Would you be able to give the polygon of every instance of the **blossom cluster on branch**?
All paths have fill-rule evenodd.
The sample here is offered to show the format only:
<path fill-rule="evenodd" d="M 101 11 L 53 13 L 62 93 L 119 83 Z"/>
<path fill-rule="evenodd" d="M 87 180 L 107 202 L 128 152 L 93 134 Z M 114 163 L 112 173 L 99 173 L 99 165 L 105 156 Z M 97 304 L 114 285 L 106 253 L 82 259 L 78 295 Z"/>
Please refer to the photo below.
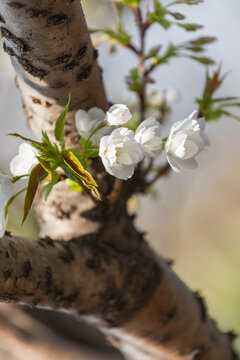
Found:
<path fill-rule="evenodd" d="M 26 190 L 23 221 L 24 222 L 28 214 L 35 196 L 38 186 L 42 184 L 42 190 L 47 198 L 53 187 L 60 181 L 66 181 L 72 191 L 87 191 L 100 200 L 100 195 L 97 189 L 98 185 L 87 169 L 94 158 L 100 157 L 107 172 L 118 179 L 127 180 L 133 176 L 136 165 L 140 164 L 144 158 L 156 159 L 164 150 L 169 164 L 176 173 L 185 168 L 195 168 L 197 164 L 195 157 L 208 143 L 207 138 L 204 132 L 205 124 L 204 118 L 198 118 L 198 112 L 194 111 L 190 116 L 175 123 L 170 130 L 169 137 L 162 138 L 162 126 L 156 118 L 150 117 L 139 124 L 135 131 L 126 127 L 133 116 L 126 104 L 114 104 L 105 114 L 101 109 L 94 107 L 87 111 L 80 109 L 76 112 L 75 121 L 80 137 L 80 148 L 66 149 L 64 138 L 64 125 L 69 103 L 68 103 L 56 121 L 55 136 L 58 144 L 51 141 L 46 132 L 42 132 L 42 142 L 37 142 L 17 134 L 10 134 L 21 138 L 26 141 L 19 146 L 19 152 L 10 163 L 10 169 L 14 177 L 11 178 L 4 174 L 0 174 L 0 236 L 2 237 L 6 228 L 8 208 L 16 197 Z M 12 184 L 21 179 L 28 177 L 28 186 L 13 196 Z"/>

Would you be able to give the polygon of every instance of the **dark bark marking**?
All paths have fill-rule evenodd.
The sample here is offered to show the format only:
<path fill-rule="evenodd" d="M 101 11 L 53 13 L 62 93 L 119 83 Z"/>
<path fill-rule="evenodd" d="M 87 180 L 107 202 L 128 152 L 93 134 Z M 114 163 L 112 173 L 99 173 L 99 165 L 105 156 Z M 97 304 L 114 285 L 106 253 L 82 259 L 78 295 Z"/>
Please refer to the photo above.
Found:
<path fill-rule="evenodd" d="M 101 262 L 99 258 L 95 257 L 97 258 L 88 259 L 86 260 L 85 265 L 86 267 L 96 271 L 97 272 L 99 272 L 101 266 Z"/>
<path fill-rule="evenodd" d="M 8 2 L 7 4 L 10 8 L 18 10 L 19 9 L 23 8 L 25 5 L 21 3 L 17 2 Z"/>
<path fill-rule="evenodd" d="M 48 246 L 55 247 L 55 243 L 54 242 L 51 238 L 47 236 L 48 237 L 42 238 L 41 238 L 38 240 L 43 242 Z"/>
<path fill-rule="evenodd" d="M 75 258 L 71 250 L 69 245 L 68 244 L 64 245 L 63 250 L 64 251 L 59 251 L 59 255 L 58 255 L 61 260 L 65 263 L 70 264 Z"/>
<path fill-rule="evenodd" d="M 5 52 L 9 54 L 11 56 L 15 56 L 17 59 L 19 63 L 23 68 L 26 71 L 34 77 L 36 77 L 40 79 L 43 79 L 47 74 L 47 72 L 45 70 L 34 67 L 30 62 L 30 61 L 25 58 L 22 57 L 17 55 L 12 48 L 8 47 L 5 42 L 3 44 L 3 48 Z"/>
<path fill-rule="evenodd" d="M 9 279 L 12 273 L 12 270 L 8 269 L 4 270 L 2 272 L 3 277 L 5 281 Z"/>
<path fill-rule="evenodd" d="M 95 48 L 94 47 L 93 54 L 93 60 L 94 60 L 98 59 L 99 53 L 97 49 Z"/>
<path fill-rule="evenodd" d="M 69 4 L 73 2 L 75 0 L 67 0 L 67 1 Z"/>
<path fill-rule="evenodd" d="M 99 222 L 102 218 L 102 213 L 100 207 L 97 206 L 93 208 L 80 213 L 79 216 L 83 217 L 94 222 Z"/>
<path fill-rule="evenodd" d="M 2 23 L 6 23 L 3 17 L 0 15 L 0 22 Z"/>
<path fill-rule="evenodd" d="M 18 60 L 18 61 L 22 66 L 24 70 L 34 77 L 36 77 L 40 79 L 43 79 L 47 74 L 48 73 L 44 70 L 39 68 L 34 67 L 30 62 L 30 61 L 24 58 L 22 58 L 18 56 L 16 56 Z"/>
<path fill-rule="evenodd" d="M 86 54 L 87 50 L 88 49 L 87 44 L 85 44 L 78 50 L 77 54 L 77 58 L 79 59 L 83 58 Z"/>
<path fill-rule="evenodd" d="M 47 25 L 55 25 L 53 26 L 61 24 L 67 21 L 68 17 L 67 15 L 63 14 L 58 14 L 50 16 L 47 19 Z"/>
<path fill-rule="evenodd" d="M 32 102 L 35 104 L 41 104 L 41 100 L 35 97 L 32 97 Z"/>
<path fill-rule="evenodd" d="M 45 294 L 48 295 L 51 289 L 52 285 L 52 271 L 51 267 L 47 266 L 49 267 L 46 267 L 45 272 Z"/>
<path fill-rule="evenodd" d="M 22 265 L 22 277 L 27 278 L 28 278 L 32 270 L 32 266 L 30 261 L 29 260 L 25 261 Z"/>
<path fill-rule="evenodd" d="M 199 304 L 201 316 L 202 322 L 205 322 L 207 318 L 207 314 L 205 302 L 203 298 L 197 290 L 195 293 L 194 291 L 194 295 Z"/>
<path fill-rule="evenodd" d="M 53 105 L 47 101 L 46 101 L 42 103 L 43 106 L 47 108 L 51 107 Z"/>
<path fill-rule="evenodd" d="M 17 260 L 17 253 L 18 255 L 17 251 L 12 243 L 10 241 L 9 246 L 11 254 L 15 260 L 16 258 Z"/>
<path fill-rule="evenodd" d="M 50 13 L 46 10 L 40 10 L 34 9 L 31 9 L 27 10 L 27 15 L 28 13 L 29 17 L 34 18 L 40 18 L 45 17 Z"/>
<path fill-rule="evenodd" d="M 9 254 L 7 250 L 5 253 L 5 257 L 8 258 L 9 258 Z"/>
<path fill-rule="evenodd" d="M 69 209 L 66 210 L 62 208 L 61 204 L 55 204 L 54 202 L 54 204 L 56 207 L 56 214 L 57 218 L 62 219 L 70 219 L 72 214 L 77 210 L 77 206 L 73 205 L 71 205 Z"/>
<path fill-rule="evenodd" d="M 52 66 L 60 65 L 62 64 L 66 64 L 72 56 L 72 54 L 64 54 L 60 56 L 59 56 L 56 58 L 52 60 L 46 61 L 44 61 L 47 65 Z"/>
<path fill-rule="evenodd" d="M 176 315 L 177 309 L 178 308 L 174 307 L 172 309 L 162 316 L 160 321 L 163 326 L 164 324 L 164 326 L 168 324 L 174 317 Z"/>
<path fill-rule="evenodd" d="M 78 63 L 76 60 L 74 60 L 72 61 L 66 65 L 61 69 L 64 71 L 68 71 L 74 68 Z"/>
<path fill-rule="evenodd" d="M 8 47 L 4 41 L 3 43 L 3 50 L 10 56 L 16 56 L 16 55 L 11 47 Z"/>
<path fill-rule="evenodd" d="M 52 106 L 52 104 L 47 101 L 43 101 L 43 103 L 39 98 L 33 97 L 31 97 L 32 101 L 34 104 L 38 104 L 43 106 L 47 108 Z"/>
<path fill-rule="evenodd" d="M 56 89 L 61 88 L 67 86 L 67 82 L 63 82 L 59 81 L 59 82 L 54 83 L 56 84 L 51 85 L 51 88 Z"/>
<path fill-rule="evenodd" d="M 7 39 L 13 43 L 17 48 L 18 50 L 21 54 L 25 54 L 27 52 L 31 50 L 31 47 L 28 45 L 22 40 L 14 35 L 7 29 L 3 27 L 1 27 L 1 33 L 2 37 L 6 38 Z"/>
<path fill-rule="evenodd" d="M 89 65 L 87 64 L 83 66 L 78 74 L 77 73 L 76 80 L 79 82 L 85 80 L 87 80 L 89 77 L 92 67 L 92 65 Z"/>
<path fill-rule="evenodd" d="M 30 297 L 34 295 L 34 293 L 23 293 L 23 296 Z"/>

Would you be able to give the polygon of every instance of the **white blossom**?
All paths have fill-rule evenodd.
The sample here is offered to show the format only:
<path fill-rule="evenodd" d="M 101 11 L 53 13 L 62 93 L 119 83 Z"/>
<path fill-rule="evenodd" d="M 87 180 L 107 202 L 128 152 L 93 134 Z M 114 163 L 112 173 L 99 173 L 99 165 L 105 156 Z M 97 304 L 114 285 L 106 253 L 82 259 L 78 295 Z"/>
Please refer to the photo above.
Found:
<path fill-rule="evenodd" d="M 4 236 L 7 224 L 8 219 L 6 218 L 5 217 L 5 211 L 3 210 L 1 211 L 0 212 L 0 238 L 2 238 Z"/>
<path fill-rule="evenodd" d="M 203 118 L 197 119 L 198 111 L 194 111 L 188 118 L 179 121 L 175 123 L 172 127 L 168 138 L 165 145 L 165 149 L 169 163 L 173 170 L 177 172 L 185 168 L 192 169 L 197 167 L 197 162 L 195 156 L 203 149 L 205 145 L 208 145 L 208 138 L 204 132 L 205 126 L 205 119 Z"/>
<path fill-rule="evenodd" d="M 13 175 L 16 176 L 21 176 L 27 174 L 29 174 L 34 166 L 38 164 L 37 155 L 38 155 L 37 150 L 27 143 L 23 143 L 19 146 L 19 150 L 18 155 L 17 155 L 11 160 L 10 165 L 10 169 Z"/>
<path fill-rule="evenodd" d="M 94 107 L 87 111 L 85 111 L 80 109 L 76 112 L 75 117 L 75 122 L 79 135 L 87 139 L 91 134 L 104 120 L 105 114 L 103 110 L 99 108 L 95 107 Z M 93 144 L 99 144 L 100 139 L 105 135 L 111 134 L 112 128 L 108 127 L 109 126 L 104 126 L 96 131 L 91 137 L 91 140 Z"/>
<path fill-rule="evenodd" d="M 136 141 L 134 138 L 134 132 L 126 128 L 116 128 L 109 136 L 105 136 L 101 138 L 100 143 L 99 154 L 102 160 L 104 166 L 107 172 L 112 175 L 120 179 L 126 180 L 129 178 L 131 178 L 134 172 L 135 165 L 140 162 L 143 158 L 144 154 L 142 148 Z"/>
<path fill-rule="evenodd" d="M 124 124 L 129 121 L 132 116 L 132 115 L 128 107 L 124 104 L 116 104 L 112 106 L 111 106 L 109 110 L 107 111 L 106 118 L 107 121 L 110 126 L 120 126 Z"/>
<path fill-rule="evenodd" d="M 142 122 L 138 127 L 136 130 L 135 136 L 135 140 L 141 145 L 146 156 L 155 157 L 159 155 L 160 155 L 162 148 L 162 143 L 161 132 L 162 128 L 159 122 L 155 119 L 151 117 Z"/>
<path fill-rule="evenodd" d="M 1 239 L 4 235 L 7 223 L 7 219 L 5 217 L 5 207 L 7 204 L 12 195 L 12 184 L 10 179 L 7 175 L 0 173 L 0 237 Z"/>

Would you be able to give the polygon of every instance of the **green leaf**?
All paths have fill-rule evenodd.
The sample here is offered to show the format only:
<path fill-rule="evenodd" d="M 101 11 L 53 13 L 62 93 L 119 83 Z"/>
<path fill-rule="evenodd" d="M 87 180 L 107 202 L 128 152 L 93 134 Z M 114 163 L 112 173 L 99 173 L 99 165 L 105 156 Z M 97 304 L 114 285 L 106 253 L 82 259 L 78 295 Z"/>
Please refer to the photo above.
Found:
<path fill-rule="evenodd" d="M 178 12 L 169 12 L 169 15 L 173 16 L 176 20 L 184 20 L 185 18 L 186 17 L 182 14 Z"/>
<path fill-rule="evenodd" d="M 66 105 L 59 116 L 56 122 L 55 128 L 55 132 L 54 132 L 56 140 L 60 142 L 62 148 L 64 148 L 64 139 L 63 135 L 65 122 L 66 118 L 66 116 L 69 106 L 71 98 L 71 95 L 69 95 L 68 103 Z"/>
<path fill-rule="evenodd" d="M 119 30 L 105 29 L 101 30 L 107 37 L 110 42 L 114 44 L 117 43 L 121 45 L 125 46 L 129 44 L 131 40 L 131 36 L 121 28 L 117 29 Z"/>
<path fill-rule="evenodd" d="M 201 46 L 207 44 L 209 44 L 216 41 L 218 39 L 215 37 L 208 37 L 202 36 L 204 37 L 200 37 L 194 40 L 189 41 L 189 43 L 195 46 Z"/>
<path fill-rule="evenodd" d="M 32 170 L 30 174 L 28 183 L 27 192 L 25 197 L 24 208 L 24 214 L 23 218 L 22 223 L 23 224 L 29 212 L 36 193 L 39 183 L 45 179 L 48 175 L 48 172 L 43 168 L 41 164 L 37 164 Z"/>
<path fill-rule="evenodd" d="M 160 64 L 163 63 L 167 63 L 169 59 L 173 57 L 177 57 L 179 56 L 178 51 L 178 47 L 177 47 L 171 43 L 168 46 L 166 51 L 164 55 L 155 59 L 156 63 Z"/>
<path fill-rule="evenodd" d="M 82 192 L 83 190 L 82 186 L 77 182 L 68 178 L 68 179 L 65 180 L 65 181 L 69 188 L 72 192 Z"/>
<path fill-rule="evenodd" d="M 19 180 L 25 177 L 28 177 L 30 175 L 28 174 L 23 174 L 25 175 L 16 176 L 11 179 L 11 181 L 13 184 L 17 182 Z"/>
<path fill-rule="evenodd" d="M 80 161 L 75 157 L 73 153 L 67 150 L 63 150 L 62 152 L 62 156 L 65 164 L 71 169 L 74 174 L 82 180 L 86 181 L 87 183 L 91 184 L 96 187 L 98 186 L 97 184 L 91 175 L 88 171 L 84 169 Z"/>
<path fill-rule="evenodd" d="M 114 0 L 117 2 L 122 4 L 126 6 L 133 7 L 139 7 L 140 1 L 141 0 Z"/>
<path fill-rule="evenodd" d="M 164 29 L 168 29 L 172 24 L 173 23 L 165 18 L 165 16 L 170 13 L 169 12 L 161 3 L 159 0 L 154 0 L 154 11 L 152 12 L 148 12 L 147 17 L 149 22 L 152 23 L 156 22 L 160 24 Z"/>
<path fill-rule="evenodd" d="M 41 193 L 45 192 L 45 199 L 46 201 L 51 192 L 54 185 L 58 183 L 60 175 L 56 172 L 52 172 L 51 174 L 51 178 L 48 180 L 46 180 L 50 177 L 49 176 L 43 181 L 49 181 L 49 183 L 43 186 L 41 190 Z"/>
<path fill-rule="evenodd" d="M 62 156 L 64 161 L 67 166 L 68 167 L 63 170 L 65 170 L 66 176 L 75 181 L 77 179 L 81 180 L 82 184 L 88 189 L 94 192 L 94 193 L 100 201 L 100 198 L 101 200 L 98 190 L 95 188 L 98 186 L 97 184 L 89 172 L 83 168 L 83 167 L 79 160 L 75 157 L 73 153 L 67 150 L 62 151 Z M 74 176 L 71 175 L 73 174 Z"/>
<path fill-rule="evenodd" d="M 10 206 L 17 196 L 18 196 L 22 193 L 28 188 L 26 186 L 25 188 L 21 190 L 11 197 L 8 201 L 5 207 L 5 218 L 7 217 L 8 211 L 9 206 Z"/>
<path fill-rule="evenodd" d="M 25 141 L 30 142 L 30 143 L 35 144 L 41 146 L 43 145 L 41 143 L 25 137 L 20 135 L 21 134 L 15 133 L 10 133 L 7 135 L 11 136 L 18 137 Z"/>
<path fill-rule="evenodd" d="M 137 93 L 141 93 L 142 89 L 142 84 L 141 75 L 139 74 L 139 70 L 138 68 L 135 68 L 131 69 L 129 74 L 126 78 L 127 83 L 130 90 Z"/>
<path fill-rule="evenodd" d="M 207 65 L 213 65 L 214 63 L 215 62 L 211 59 L 207 57 L 203 57 L 191 56 L 187 56 L 190 58 L 196 61 L 197 61 L 202 64 Z"/>
<path fill-rule="evenodd" d="M 85 155 L 90 158 L 95 158 L 99 156 L 99 148 L 97 147 L 92 146 L 92 147 L 88 149 L 85 151 Z"/>
<path fill-rule="evenodd" d="M 183 24 L 181 23 L 177 23 L 175 24 L 182 28 L 186 30 L 187 31 L 195 31 L 199 29 L 203 28 L 203 25 L 196 24 L 190 23 Z"/>

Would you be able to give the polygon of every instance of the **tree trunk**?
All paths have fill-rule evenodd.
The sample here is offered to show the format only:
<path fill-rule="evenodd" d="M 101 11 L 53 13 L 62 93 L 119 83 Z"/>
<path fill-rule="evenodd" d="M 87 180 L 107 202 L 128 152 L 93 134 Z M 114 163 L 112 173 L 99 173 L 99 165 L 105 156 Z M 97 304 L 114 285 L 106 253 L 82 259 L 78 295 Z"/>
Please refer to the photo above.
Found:
<path fill-rule="evenodd" d="M 213 322 L 208 318 L 201 298 L 196 294 L 191 292 L 174 274 L 164 260 L 155 255 L 133 225 L 132 219 L 126 212 L 126 202 L 139 180 L 137 175 L 130 181 L 124 183 L 120 192 L 113 202 L 108 201 L 109 195 L 114 185 L 111 177 L 106 176 L 99 164 L 95 162 L 94 169 L 104 201 L 96 205 L 88 196 L 72 193 L 62 184 L 57 185 L 46 204 L 40 199 L 36 209 L 41 228 L 41 236 L 48 236 L 37 241 L 26 239 L 15 239 L 7 236 L 0 242 L 0 275 L 0 300 L 63 311 L 85 319 L 104 331 L 112 341 L 128 359 L 158 359 L 162 356 L 167 359 L 180 360 L 233 360 L 234 356 L 231 347 L 231 336 L 219 332 Z M 72 94 L 71 108 L 67 118 L 66 143 L 73 146 L 79 141 L 74 126 L 74 112 L 79 108 L 87 109 L 96 105 L 106 110 L 107 104 L 96 59 L 97 53 L 92 47 L 80 3 L 76 0 L 23 0 L 19 2 L 10 2 L 5 0 L 0 3 L 1 32 L 4 39 L 4 48 L 10 55 L 17 74 L 16 82 L 22 93 L 24 106 L 29 125 L 35 136 L 39 139 L 42 128 L 52 134 L 55 122 L 70 93 Z"/>

